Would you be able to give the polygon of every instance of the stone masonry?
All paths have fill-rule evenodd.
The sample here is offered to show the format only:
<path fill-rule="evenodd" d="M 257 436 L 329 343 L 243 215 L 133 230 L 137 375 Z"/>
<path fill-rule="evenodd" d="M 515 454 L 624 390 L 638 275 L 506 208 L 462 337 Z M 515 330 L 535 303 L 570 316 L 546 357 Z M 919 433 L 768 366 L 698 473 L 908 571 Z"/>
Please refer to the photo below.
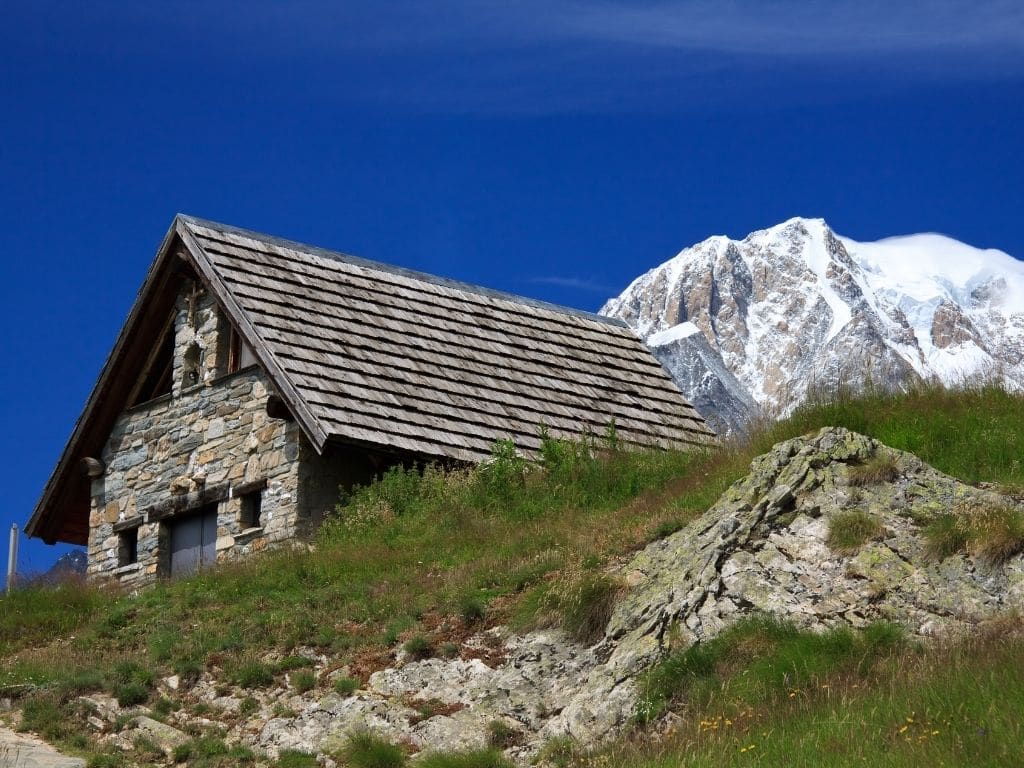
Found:
<path fill-rule="evenodd" d="M 141 585 L 169 572 L 169 525 L 216 502 L 216 560 L 244 555 L 307 533 L 326 511 L 336 500 L 338 484 L 348 472 L 344 465 L 324 466 L 293 420 L 269 418 L 265 404 L 273 389 L 268 376 L 255 363 L 230 374 L 225 371 L 230 328 L 210 293 L 187 285 L 176 302 L 174 320 L 174 356 L 171 392 L 129 408 L 116 422 L 103 450 L 104 474 L 92 480 L 88 574 L 92 577 L 108 577 L 128 586 Z M 246 525 L 237 488 L 260 494 L 258 525 Z M 304 499 L 299 487 L 301 455 L 318 468 L 318 487 Z"/>

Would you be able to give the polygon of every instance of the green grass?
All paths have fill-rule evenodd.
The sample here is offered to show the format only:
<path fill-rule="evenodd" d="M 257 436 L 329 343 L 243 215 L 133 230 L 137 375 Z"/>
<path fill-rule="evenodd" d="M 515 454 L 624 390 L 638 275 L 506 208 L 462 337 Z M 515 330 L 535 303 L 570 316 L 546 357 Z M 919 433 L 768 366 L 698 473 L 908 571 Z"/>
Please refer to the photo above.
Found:
<path fill-rule="evenodd" d="M 523 628 L 550 618 L 585 637 L 599 630 L 614 599 L 615 583 L 600 583 L 603 565 L 685 525 L 705 511 L 732 482 L 745 474 L 751 459 L 780 441 L 833 424 L 864 432 L 966 481 L 1024 488 L 1024 399 L 989 387 L 953 392 L 925 387 L 903 395 L 867 394 L 857 399 L 841 393 L 830 403 L 809 404 L 781 423 L 766 427 L 745 441 L 704 452 L 624 451 L 611 440 L 565 443 L 547 438 L 540 461 L 527 462 L 499 443 L 493 462 L 473 470 L 391 471 L 371 487 L 355 490 L 317 537 L 315 551 L 276 551 L 204 572 L 190 579 L 160 583 L 136 596 L 103 594 L 79 585 L 18 590 L 0 599 L 0 687 L 27 682 L 45 687 L 40 696 L 56 695 L 59 709 L 75 690 L 113 689 L 117 661 L 131 662 L 157 676 L 177 672 L 187 685 L 208 669 L 226 669 L 229 681 L 255 687 L 271 684 L 282 669 L 258 661 L 268 650 L 287 655 L 299 646 L 314 646 L 360 679 L 388 661 L 387 652 L 396 642 L 420 635 L 438 650 L 452 644 L 437 627 L 511 621 Z M 969 536 L 943 545 L 950 553 L 975 546 L 977 555 L 995 560 L 1017 550 L 1016 523 L 1007 519 L 1001 534 L 993 523 L 990 548 L 970 544 Z M 576 584 L 583 588 L 576 612 L 565 591 Z M 856 472 L 892 472 L 882 466 Z M 125 682 L 148 690 L 147 682 Z M 594 578 L 589 586 L 574 579 Z"/>
<path fill-rule="evenodd" d="M 15 650 L 47 642 L 54 638 L 68 635 L 106 611 L 111 599 L 99 590 L 78 582 L 70 581 L 55 586 L 34 586 L 16 589 L 0 597 L 0 658 Z"/>
<path fill-rule="evenodd" d="M 925 526 L 924 535 L 927 550 L 932 557 L 939 560 L 957 553 L 967 553 L 990 565 L 997 565 L 1024 551 L 1024 509 L 1001 505 L 976 508 L 963 508 L 936 517 Z"/>
<path fill-rule="evenodd" d="M 814 688 L 803 687 L 794 697 L 774 698 L 766 705 L 737 709 L 724 706 L 728 700 L 715 700 L 683 721 L 669 738 L 656 742 L 632 739 L 590 758 L 582 758 L 571 763 L 579 768 L 615 765 L 624 768 L 711 768 L 755 765 L 764 768 L 806 768 L 872 765 L 900 768 L 977 766 L 981 768 L 1018 765 L 1024 745 L 1024 722 L 1019 715 L 1024 709 L 1024 639 L 1019 622 L 1009 633 L 978 637 L 962 644 L 933 651 L 904 653 L 876 664 L 872 672 L 860 675 L 842 674 L 821 678 Z"/>
<path fill-rule="evenodd" d="M 827 544 L 832 550 L 842 554 L 853 554 L 868 542 L 882 537 L 886 531 L 878 517 L 862 510 L 846 510 L 834 514 L 829 520 L 829 529 Z"/>
<path fill-rule="evenodd" d="M 351 696 L 360 688 L 360 681 L 354 678 L 348 677 L 342 677 L 335 680 L 333 684 L 333 688 L 335 692 L 342 696 Z"/>
<path fill-rule="evenodd" d="M 382 737 L 369 732 L 358 732 L 351 735 L 341 754 L 343 764 L 352 768 L 400 768 L 406 764 L 406 756 L 400 748 Z"/>
<path fill-rule="evenodd" d="M 873 625 L 858 633 L 843 627 L 820 633 L 800 629 L 788 622 L 765 616 L 754 615 L 742 619 L 710 641 L 698 643 L 670 655 L 644 676 L 640 683 L 641 696 L 637 709 L 637 720 L 642 723 L 650 722 L 670 709 L 684 708 L 691 716 L 712 706 L 728 706 L 729 711 L 738 712 L 816 685 L 837 672 L 863 672 L 902 645 L 902 632 L 894 626 L 885 624 Z"/>
<path fill-rule="evenodd" d="M 865 463 L 851 466 L 848 471 L 848 479 L 849 485 L 856 487 L 868 486 L 893 481 L 898 477 L 900 472 L 894 457 L 886 455 L 877 455 Z"/>
<path fill-rule="evenodd" d="M 316 676 L 313 671 L 306 669 L 301 669 L 292 673 L 290 680 L 292 687 L 297 693 L 305 693 L 316 687 Z"/>
<path fill-rule="evenodd" d="M 513 764 L 499 752 L 495 750 L 477 750 L 473 751 L 438 754 L 428 754 L 418 759 L 415 764 L 419 768 L 513 768 Z"/>

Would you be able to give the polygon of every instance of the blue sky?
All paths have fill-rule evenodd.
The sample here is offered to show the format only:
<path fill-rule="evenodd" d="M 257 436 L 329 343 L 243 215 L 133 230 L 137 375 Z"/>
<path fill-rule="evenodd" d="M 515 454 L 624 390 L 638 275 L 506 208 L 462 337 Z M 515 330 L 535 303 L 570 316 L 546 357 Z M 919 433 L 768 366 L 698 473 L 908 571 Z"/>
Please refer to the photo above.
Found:
<path fill-rule="evenodd" d="M 24 523 L 46 481 L 174 213 L 181 211 L 577 307 L 593 310 L 640 273 L 713 233 L 739 236 L 796 215 L 824 217 L 840 233 L 862 240 L 920 231 L 940 231 L 969 243 L 1024 256 L 1024 2 L 1000 0 L 875 1 L 715 0 L 696 2 L 322 2 L 8 2 L 0 10 L 0 290 L 9 319 L 0 374 L 7 493 L 0 509 L 1 530 Z M 21 569 L 43 570 L 63 549 L 22 541 Z"/>

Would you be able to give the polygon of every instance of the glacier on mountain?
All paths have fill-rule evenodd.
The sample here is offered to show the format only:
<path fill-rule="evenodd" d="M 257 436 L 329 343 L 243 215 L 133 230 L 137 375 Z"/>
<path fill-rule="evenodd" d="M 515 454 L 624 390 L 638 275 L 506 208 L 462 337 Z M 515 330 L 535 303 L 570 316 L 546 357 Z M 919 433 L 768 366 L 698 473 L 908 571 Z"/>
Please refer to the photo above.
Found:
<path fill-rule="evenodd" d="M 919 380 L 935 380 L 950 385 L 995 378 L 1013 390 L 1024 387 L 1024 263 L 998 250 L 975 248 L 939 234 L 919 234 L 863 243 L 838 235 L 821 219 L 794 218 L 739 240 L 717 235 L 681 251 L 678 255 L 634 280 L 621 295 L 608 301 L 599 312 L 625 320 L 641 335 L 705 417 L 722 432 L 737 432 L 758 411 L 780 416 L 792 411 L 811 391 L 871 385 L 899 389 Z"/>

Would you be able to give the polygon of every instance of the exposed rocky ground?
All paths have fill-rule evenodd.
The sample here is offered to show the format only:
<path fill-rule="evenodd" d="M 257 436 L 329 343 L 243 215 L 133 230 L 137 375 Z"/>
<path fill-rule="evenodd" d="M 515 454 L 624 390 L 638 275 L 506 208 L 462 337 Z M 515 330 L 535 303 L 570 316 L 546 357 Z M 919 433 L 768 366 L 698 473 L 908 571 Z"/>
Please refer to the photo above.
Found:
<path fill-rule="evenodd" d="M 191 726 L 213 721 L 229 725 L 228 738 L 272 754 L 287 748 L 324 753 L 339 747 L 354 729 L 370 729 L 423 750 L 484 746 L 495 720 L 515 731 L 506 753 L 524 763 L 550 738 L 565 735 L 590 745 L 614 737 L 630 722 L 637 699 L 637 676 L 673 649 L 713 637 L 744 612 L 760 611 L 785 617 L 805 627 L 862 626 L 877 619 L 900 623 L 913 637 L 930 638 L 968 628 L 997 614 L 1024 608 L 1024 562 L 1019 555 L 993 565 L 959 552 L 941 560 L 928 555 L 921 527 L 941 513 L 1020 508 L 1022 502 L 990 489 L 970 487 L 933 469 L 915 457 L 848 430 L 831 428 L 780 444 L 753 461 L 749 475 L 733 485 L 708 512 L 679 532 L 651 544 L 613 572 L 623 589 L 601 639 L 585 648 L 554 629 L 518 635 L 499 627 L 478 634 L 462 644 L 457 657 L 413 660 L 396 648 L 393 665 L 370 674 L 351 695 L 279 688 L 249 691 L 227 686 L 210 671 L 183 696 L 204 706 L 206 721 L 196 715 L 196 706 L 168 714 L 166 726 L 140 712 L 127 728 L 113 734 L 110 723 L 126 717 L 110 699 L 89 697 L 94 726 L 127 746 L 140 734 L 171 751 Z M 849 510 L 861 510 L 881 524 L 877 537 L 843 554 L 829 547 L 830 519 Z M 308 652 L 322 683 L 348 675 L 348 670 L 332 668 L 327 658 Z M 161 684 L 183 692 L 184 682 L 171 678 Z"/>

